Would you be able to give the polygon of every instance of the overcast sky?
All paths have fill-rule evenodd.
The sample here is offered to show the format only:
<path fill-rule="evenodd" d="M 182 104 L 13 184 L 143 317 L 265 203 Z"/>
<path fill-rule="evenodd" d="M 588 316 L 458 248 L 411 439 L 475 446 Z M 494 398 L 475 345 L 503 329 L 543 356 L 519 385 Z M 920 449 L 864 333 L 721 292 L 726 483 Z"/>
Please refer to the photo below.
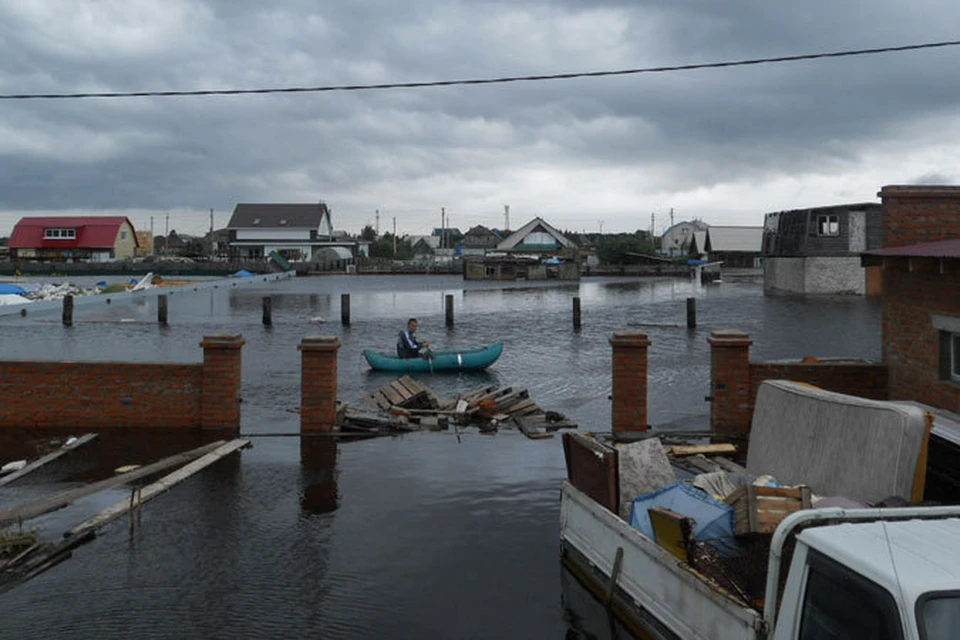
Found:
<path fill-rule="evenodd" d="M 20 215 L 126 213 L 137 228 L 174 229 L 181 233 L 203 233 L 212 207 L 217 227 L 225 226 L 236 202 L 327 202 L 336 228 L 356 232 L 380 213 L 380 229 L 422 234 L 440 225 L 442 206 L 462 231 L 476 224 L 502 228 L 507 204 L 513 229 L 538 214 L 561 229 L 612 232 L 650 228 L 652 212 L 660 233 L 672 207 L 677 221 L 698 217 L 711 224 L 761 225 L 765 212 L 846 202 L 872 201 L 885 183 L 960 183 L 959 46 L 941 49 L 739 68 L 493 85 L 270 95 L 53 100 L 0 100 L 0 235 L 7 235 Z M 238 89 L 426 81 L 639 68 L 957 40 L 960 6 L 955 0 L 810 0 L 792 3 L 763 0 L 608 0 L 500 1 L 352 0 L 348 2 L 217 0 L 0 0 L 0 93 Z"/>

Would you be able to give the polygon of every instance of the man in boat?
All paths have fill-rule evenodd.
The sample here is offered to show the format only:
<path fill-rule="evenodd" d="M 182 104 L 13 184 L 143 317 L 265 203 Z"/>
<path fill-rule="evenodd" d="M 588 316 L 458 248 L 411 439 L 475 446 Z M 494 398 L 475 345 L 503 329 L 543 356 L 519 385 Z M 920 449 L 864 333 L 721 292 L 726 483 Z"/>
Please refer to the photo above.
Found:
<path fill-rule="evenodd" d="M 399 358 L 416 358 L 426 356 L 429 349 L 429 341 L 420 342 L 416 339 L 415 334 L 418 326 L 418 322 L 416 318 L 410 318 L 407 323 L 407 328 L 400 332 L 397 347 L 397 353 Z"/>

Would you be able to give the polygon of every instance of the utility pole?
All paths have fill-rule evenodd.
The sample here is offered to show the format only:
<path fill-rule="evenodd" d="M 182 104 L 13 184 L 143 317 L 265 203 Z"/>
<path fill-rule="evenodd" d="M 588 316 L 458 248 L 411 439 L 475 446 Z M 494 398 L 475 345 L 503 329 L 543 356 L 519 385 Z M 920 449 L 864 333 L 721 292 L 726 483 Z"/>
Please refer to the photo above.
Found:
<path fill-rule="evenodd" d="M 670 209 L 670 225 L 671 227 L 674 226 L 674 211 L 672 207 Z"/>
<path fill-rule="evenodd" d="M 150 243 L 151 255 L 155 255 L 154 246 L 154 216 L 150 215 Z"/>
<path fill-rule="evenodd" d="M 651 239 L 655 236 L 655 212 L 651 214 L 651 225 L 650 229 Z"/>
<path fill-rule="evenodd" d="M 441 206 L 441 229 L 440 244 L 440 248 L 444 248 L 445 230 L 445 208 Z"/>
<path fill-rule="evenodd" d="M 603 235 L 603 225 L 604 221 L 600 219 L 598 219 L 599 233 L 601 235 Z"/>
<path fill-rule="evenodd" d="M 169 214 L 166 214 L 165 236 L 164 249 L 163 253 L 166 254 L 168 253 L 168 248 L 167 246 L 169 238 Z"/>
<path fill-rule="evenodd" d="M 510 230 L 509 211 L 509 205 L 504 205 L 504 230 Z"/>
<path fill-rule="evenodd" d="M 397 246 L 396 225 L 396 218 L 394 215 L 393 220 L 393 257 L 396 257 Z"/>
<path fill-rule="evenodd" d="M 380 234 L 379 230 L 380 218 L 379 209 L 376 209 L 375 222 L 375 233 L 378 238 Z"/>

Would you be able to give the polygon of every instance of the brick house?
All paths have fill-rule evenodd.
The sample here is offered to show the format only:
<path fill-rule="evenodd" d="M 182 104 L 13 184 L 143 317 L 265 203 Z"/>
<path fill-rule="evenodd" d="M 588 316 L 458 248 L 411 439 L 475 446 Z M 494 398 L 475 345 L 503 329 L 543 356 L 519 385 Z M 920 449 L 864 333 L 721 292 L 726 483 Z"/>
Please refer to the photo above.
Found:
<path fill-rule="evenodd" d="M 883 208 L 883 248 L 863 253 L 864 266 L 875 266 L 881 268 L 883 318 L 882 323 L 883 360 L 889 371 L 889 395 L 891 399 L 912 400 L 960 414 L 960 272 L 960 186 L 885 186 L 879 193 Z"/>
<path fill-rule="evenodd" d="M 96 262 L 132 258 L 139 244 L 135 229 L 128 218 L 117 216 L 76 216 L 72 217 L 23 217 L 15 226 L 9 241 L 11 259 L 41 261 L 87 261 Z"/>

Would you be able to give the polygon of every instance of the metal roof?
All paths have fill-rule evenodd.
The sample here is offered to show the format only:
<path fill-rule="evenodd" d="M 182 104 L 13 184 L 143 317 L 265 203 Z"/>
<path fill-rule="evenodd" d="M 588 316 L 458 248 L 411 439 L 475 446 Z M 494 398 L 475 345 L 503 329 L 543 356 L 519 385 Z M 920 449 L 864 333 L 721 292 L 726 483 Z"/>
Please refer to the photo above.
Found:
<path fill-rule="evenodd" d="M 888 257 L 917 257 L 940 258 L 960 258 L 960 238 L 895 247 L 891 247 L 864 252 L 862 255 Z"/>
<path fill-rule="evenodd" d="M 812 547 L 837 560 L 889 590 L 893 594 L 902 594 L 909 609 L 916 598 L 927 591 L 960 590 L 960 518 L 941 519 L 848 523 L 806 529 L 797 537 Z"/>
<path fill-rule="evenodd" d="M 506 238 L 497 245 L 497 250 L 507 250 L 515 248 L 518 245 L 522 244 L 528 235 L 539 229 L 555 238 L 562 247 L 566 248 L 574 246 L 573 242 L 554 227 L 539 217 L 535 218 L 513 233 Z"/>
<path fill-rule="evenodd" d="M 762 247 L 763 227 L 731 226 L 709 226 L 706 232 L 710 252 L 760 252 Z"/>
<path fill-rule="evenodd" d="M 271 228 L 300 228 L 319 229 L 325 217 L 329 231 L 332 235 L 332 226 L 327 206 L 323 203 L 299 204 L 271 204 L 241 203 L 236 206 L 228 225 L 228 229 Z"/>
<path fill-rule="evenodd" d="M 113 248 L 116 244 L 119 228 L 125 223 L 134 229 L 128 218 L 121 216 L 60 216 L 56 217 L 23 217 L 16 225 L 8 243 L 9 248 L 58 248 L 71 249 L 78 248 L 101 249 Z M 76 229 L 75 238 L 46 239 L 43 232 L 47 228 L 69 228 Z M 133 242 L 139 247 L 139 241 L 133 232 Z"/>

